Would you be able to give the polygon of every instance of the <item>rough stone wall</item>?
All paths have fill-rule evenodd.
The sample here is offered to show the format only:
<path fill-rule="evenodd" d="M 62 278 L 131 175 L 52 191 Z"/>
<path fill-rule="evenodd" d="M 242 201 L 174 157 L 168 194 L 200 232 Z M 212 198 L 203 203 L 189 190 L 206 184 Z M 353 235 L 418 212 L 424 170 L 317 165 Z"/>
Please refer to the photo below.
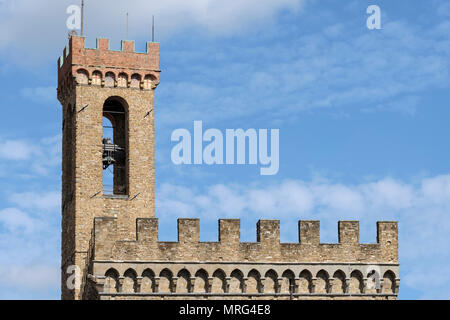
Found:
<path fill-rule="evenodd" d="M 359 244 L 359 224 L 355 221 L 342 221 L 338 223 L 339 244 L 320 244 L 320 226 L 318 221 L 299 221 L 299 243 L 280 243 L 279 220 L 260 220 L 257 225 L 257 243 L 240 243 L 240 220 L 219 220 L 219 242 L 199 242 L 199 219 L 178 219 L 178 242 L 158 242 L 158 219 L 137 219 L 136 238 L 132 240 L 123 240 L 115 218 L 95 218 L 93 276 L 90 285 L 96 287 L 101 299 L 231 299 L 235 298 L 256 299 L 338 299 L 345 298 L 374 299 L 396 299 L 400 282 L 399 277 L 397 251 L 397 222 L 377 222 L 377 244 Z"/>
<path fill-rule="evenodd" d="M 178 219 L 178 242 L 158 242 L 158 219 L 154 218 L 136 220 L 136 228 L 137 232 L 134 239 L 130 239 L 129 235 L 119 228 L 118 220 L 114 218 L 95 218 L 95 260 L 152 261 L 213 261 L 254 262 L 285 262 L 376 263 L 398 263 L 398 245 L 397 222 L 377 222 L 378 239 L 376 244 L 359 244 L 359 223 L 355 221 L 339 222 L 338 229 L 340 242 L 335 244 L 328 244 L 320 243 L 320 221 L 299 221 L 299 243 L 280 243 L 280 225 L 278 220 L 260 220 L 257 225 L 257 242 L 240 242 L 240 220 L 219 220 L 219 242 L 199 242 L 199 219 Z"/>
<path fill-rule="evenodd" d="M 106 39 L 98 40 L 98 49 L 84 49 L 84 38 L 73 36 L 59 63 L 58 74 L 58 97 L 63 107 L 63 156 L 62 209 L 63 213 L 62 226 L 62 295 L 64 299 L 80 299 L 80 290 L 71 291 L 66 288 L 67 267 L 74 264 L 81 268 L 81 273 L 85 275 L 86 257 L 90 242 L 94 218 L 99 216 L 117 218 L 118 228 L 125 231 L 121 233 L 124 239 L 135 237 L 135 219 L 154 217 L 154 186 L 155 182 L 154 163 L 154 90 L 159 82 L 159 44 L 148 43 L 148 53 L 133 53 L 132 42 L 123 42 L 123 52 L 109 51 Z M 123 103 L 126 110 L 127 142 L 126 146 L 128 181 L 128 194 L 124 196 L 103 195 L 102 141 L 103 133 L 103 105 L 109 97 L 118 97 Z M 106 83 L 104 77 L 109 71 L 115 75 L 115 79 L 111 84 Z M 119 83 L 118 79 L 120 74 L 127 76 L 128 81 Z M 131 87 L 133 74 L 135 79 L 140 79 L 137 87 Z M 93 74 L 100 75 L 100 82 L 93 81 Z"/>
<path fill-rule="evenodd" d="M 127 261 L 123 262 L 97 261 L 93 272 L 99 275 L 92 278 L 92 285 L 99 293 L 98 297 L 105 299 L 132 299 L 136 298 L 145 299 L 203 299 L 226 298 L 261 299 L 272 298 L 277 299 L 334 298 L 352 297 L 367 298 L 395 299 L 398 292 L 398 266 L 394 264 L 384 264 L 378 265 L 362 264 L 278 263 L 219 263 L 159 262 Z M 372 270 L 376 270 L 380 273 L 378 280 L 369 276 Z"/>

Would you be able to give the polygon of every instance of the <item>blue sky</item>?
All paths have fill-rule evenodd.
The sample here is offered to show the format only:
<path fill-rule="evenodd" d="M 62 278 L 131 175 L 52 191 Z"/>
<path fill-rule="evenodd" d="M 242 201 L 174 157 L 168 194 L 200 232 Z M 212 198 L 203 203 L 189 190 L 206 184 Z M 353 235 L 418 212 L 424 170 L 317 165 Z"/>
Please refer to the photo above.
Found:
<path fill-rule="evenodd" d="M 96 37 L 110 37 L 112 49 L 118 49 L 125 34 L 125 11 L 130 11 L 130 38 L 135 39 L 137 50 L 143 50 L 150 37 L 151 14 L 156 15 L 157 41 L 161 42 L 161 83 L 156 92 L 156 126 L 157 216 L 160 220 L 160 240 L 176 240 L 176 217 L 201 217 L 201 238 L 204 242 L 217 240 L 217 218 L 241 218 L 241 241 L 256 241 L 256 223 L 259 218 L 280 218 L 282 241 L 297 241 L 296 221 L 300 219 L 321 219 L 321 242 L 337 242 L 337 220 L 360 219 L 361 242 L 375 242 L 377 220 L 399 220 L 401 277 L 400 299 L 450 299 L 450 276 L 444 271 L 449 269 L 450 199 L 449 107 L 450 65 L 450 3 L 444 0 L 418 1 L 397 0 L 383 1 L 302 0 L 156 1 L 132 0 L 122 4 L 87 0 L 86 17 L 87 45 L 94 48 Z M 66 7 L 79 1 L 0 0 L 0 85 L 2 115 L 0 119 L 0 273 L 0 299 L 59 299 L 61 136 L 61 108 L 56 98 L 56 62 L 67 42 Z M 170 160 L 172 130 L 179 128 L 193 129 L 193 120 L 202 120 L 204 128 L 273 128 L 280 129 L 280 170 L 276 176 L 260 176 L 257 166 L 174 166 Z M 380 6 L 382 13 L 382 30 L 368 30 L 366 8 L 372 4 Z"/>

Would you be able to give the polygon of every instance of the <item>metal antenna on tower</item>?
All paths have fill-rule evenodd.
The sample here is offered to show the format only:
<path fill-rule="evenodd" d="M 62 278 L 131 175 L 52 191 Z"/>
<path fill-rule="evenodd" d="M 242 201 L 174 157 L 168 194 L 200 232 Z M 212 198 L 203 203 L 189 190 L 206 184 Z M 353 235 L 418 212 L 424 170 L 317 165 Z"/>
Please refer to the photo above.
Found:
<path fill-rule="evenodd" d="M 81 36 L 85 35 L 84 34 L 84 0 L 82 0 L 81 7 Z"/>
<path fill-rule="evenodd" d="M 152 17 L 152 42 L 156 41 L 155 40 L 155 23 L 154 14 Z"/>
<path fill-rule="evenodd" d="M 126 16 L 126 40 L 128 40 L 129 32 L 129 14 L 127 11 Z"/>

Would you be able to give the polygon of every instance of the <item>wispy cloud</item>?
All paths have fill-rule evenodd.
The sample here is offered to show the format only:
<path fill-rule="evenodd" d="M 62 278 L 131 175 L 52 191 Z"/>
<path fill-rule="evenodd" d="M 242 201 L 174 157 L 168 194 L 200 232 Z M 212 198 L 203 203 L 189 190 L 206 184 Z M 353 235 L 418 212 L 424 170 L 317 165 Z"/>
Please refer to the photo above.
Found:
<path fill-rule="evenodd" d="M 42 294 L 49 290 L 58 291 L 53 288 L 58 288 L 60 280 L 60 269 L 57 265 L 34 264 L 26 264 L 24 265 L 18 265 L 0 266 L 0 271 L 2 275 L 2 283 L 0 287 L 4 290 L 12 290 L 21 292 L 21 297 L 29 297 L 31 300 L 32 294 L 39 299 L 45 299 Z M 0 299 L 6 299 L 9 297 L 0 293 Z M 41 296 L 35 294 L 40 292 Z"/>
<path fill-rule="evenodd" d="M 0 139 L 0 164 L 2 164 L 9 169 L 9 175 L 13 172 L 23 177 L 32 177 L 48 175 L 51 170 L 57 168 L 61 161 L 61 135 L 57 135 L 50 137 L 42 138 L 37 140 L 27 139 Z"/>
<path fill-rule="evenodd" d="M 30 144 L 23 140 L 0 140 L 0 159 L 13 160 L 25 160 L 29 159 L 36 150 L 34 146 Z"/>
<path fill-rule="evenodd" d="M 60 254 L 59 236 L 60 216 L 58 204 L 59 195 L 55 192 L 30 192 L 8 195 L 9 207 L 0 210 L 0 272 L 4 275 L 0 283 L 0 299 L 11 299 L 15 298 L 26 299 L 36 298 L 43 299 L 47 297 L 56 298 L 59 289 L 60 271 L 58 262 Z"/>
<path fill-rule="evenodd" d="M 177 80 L 164 81 L 158 89 L 159 100 L 165 111 L 160 117 L 164 124 L 175 125 L 186 120 L 203 119 L 213 121 L 240 119 L 246 118 L 267 120 L 294 119 L 304 112 L 326 110 L 337 113 L 347 110 L 368 112 L 393 111 L 413 117 L 421 106 L 421 96 L 429 90 L 448 88 L 450 81 L 450 42 L 449 21 L 438 19 L 429 27 L 412 22 L 385 18 L 382 31 L 372 31 L 362 28 L 359 18 L 317 28 L 307 33 L 303 29 L 289 25 L 289 32 L 279 26 L 276 34 L 263 35 L 249 43 L 239 41 L 221 44 L 219 52 L 216 46 L 207 46 L 200 50 L 171 52 L 170 57 L 176 64 L 176 69 L 170 70 Z M 198 67 L 200 59 L 202 64 Z"/>
<path fill-rule="evenodd" d="M 394 215 L 390 217 L 395 219 L 394 211 L 415 208 L 420 205 L 431 205 L 439 194 L 443 194 L 439 198 L 439 205 L 450 205 L 446 197 L 450 192 L 445 191 L 450 185 L 450 176 L 441 176 L 430 179 L 425 179 L 420 186 L 408 184 L 389 178 L 354 186 L 334 183 L 316 181 L 309 183 L 297 180 L 287 180 L 283 182 L 262 186 L 255 184 L 246 185 L 236 184 L 219 184 L 204 188 L 200 187 L 196 188 L 165 183 L 158 188 L 158 205 L 159 215 L 196 215 L 210 219 L 215 219 L 221 217 L 237 217 L 250 214 L 256 217 L 271 217 L 290 218 L 294 216 L 305 215 L 309 216 L 317 214 L 318 211 L 335 213 L 344 218 L 359 217 L 368 215 L 372 218 L 378 216 L 378 210 Z M 435 194 L 434 189 L 439 189 Z"/>
<path fill-rule="evenodd" d="M 303 4 L 304 0 L 248 0 L 244 1 L 236 0 L 216 0 L 212 1 L 196 0 L 187 1 L 177 0 L 156 1 L 152 0 L 131 0 L 126 3 L 103 0 L 98 0 L 86 2 L 86 11 L 85 20 L 87 33 L 120 40 L 125 38 L 124 24 L 118 22 L 125 19 L 125 12 L 129 12 L 130 18 L 130 33 L 133 38 L 140 37 L 149 37 L 152 15 L 156 15 L 157 27 L 157 36 L 166 38 L 171 35 L 191 29 L 215 35 L 227 35 L 245 32 L 248 29 L 256 29 L 265 28 L 278 12 L 285 10 L 290 11 L 298 11 Z M 0 50 L 8 48 L 18 50 L 23 50 L 21 57 L 26 56 L 30 59 L 40 57 L 54 49 L 59 49 L 55 45 L 64 45 L 60 40 L 66 38 L 68 31 L 66 25 L 66 21 L 69 16 L 66 12 L 68 6 L 75 3 L 71 0 L 42 0 L 38 2 L 30 0 L 16 0 L 4 3 L 0 15 Z M 45 34 L 45 37 L 30 37 L 31 33 L 40 34 Z M 30 57 L 30 49 L 34 54 Z"/>
<path fill-rule="evenodd" d="M 36 87 L 28 88 L 23 88 L 21 91 L 21 95 L 25 98 L 34 102 L 40 103 L 43 104 L 51 102 L 54 102 L 56 99 L 56 90 L 54 86 L 47 86 L 45 87 L 40 86 Z"/>
<path fill-rule="evenodd" d="M 51 192 L 33 192 L 13 193 L 10 195 L 9 200 L 12 203 L 16 205 L 20 208 L 31 210 L 38 210 L 51 211 L 51 210 L 55 211 L 60 208 L 61 191 L 53 191 Z"/>
<path fill-rule="evenodd" d="M 0 210 L 0 226 L 2 226 L 11 232 L 18 232 L 22 229 L 25 233 L 29 233 L 35 231 L 37 227 L 38 221 L 31 217 L 26 213 L 22 211 L 15 208 L 9 208 Z"/>

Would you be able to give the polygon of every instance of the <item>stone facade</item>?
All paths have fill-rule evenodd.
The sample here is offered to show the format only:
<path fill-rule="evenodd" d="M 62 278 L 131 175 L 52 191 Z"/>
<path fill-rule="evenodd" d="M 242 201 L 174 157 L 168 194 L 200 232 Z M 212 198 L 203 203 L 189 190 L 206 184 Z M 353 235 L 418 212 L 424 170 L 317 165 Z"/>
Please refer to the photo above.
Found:
<path fill-rule="evenodd" d="M 359 244 L 359 222 L 351 221 L 338 222 L 339 244 L 320 244 L 320 226 L 318 221 L 299 221 L 299 243 L 280 243 L 279 220 L 260 220 L 257 226 L 257 243 L 244 243 L 240 242 L 240 220 L 219 220 L 219 238 L 217 242 L 201 242 L 199 238 L 199 221 L 195 219 L 178 219 L 178 242 L 158 242 L 158 221 L 155 217 L 154 194 L 155 181 L 154 162 L 154 92 L 160 80 L 159 55 L 159 43 L 148 43 L 146 53 L 134 53 L 134 41 L 122 41 L 122 51 L 110 51 L 108 39 L 98 39 L 96 49 L 86 49 L 83 37 L 73 36 L 58 63 L 58 97 L 63 107 L 62 257 L 62 299 L 331 299 L 396 299 L 399 286 L 397 222 L 378 222 L 377 227 L 377 244 Z M 124 165 L 119 169 L 114 167 L 114 193 L 104 194 L 102 158 L 104 154 L 102 117 L 111 119 L 115 130 L 120 130 L 124 138 L 114 137 L 125 151 Z M 70 290 L 66 284 L 69 276 L 66 269 L 75 264 L 81 271 L 81 287 Z M 123 113 L 123 118 L 113 118 L 114 113 Z"/>
<path fill-rule="evenodd" d="M 65 285 L 67 276 L 65 271 L 69 265 L 77 265 L 84 272 L 95 217 L 116 217 L 120 228 L 134 234 L 135 219 L 154 217 L 154 187 L 155 183 L 154 162 L 154 90 L 159 82 L 159 43 L 147 43 L 147 53 L 134 53 L 132 41 L 123 41 L 121 51 L 112 51 L 108 49 L 108 40 L 100 38 L 97 42 L 98 49 L 86 49 L 83 37 L 72 36 L 69 43 L 58 63 L 58 97 L 63 107 L 63 134 L 62 221 L 62 298 L 80 298 L 78 290 L 68 290 Z M 127 193 L 119 195 L 103 195 L 103 184 L 102 149 L 104 103 L 111 98 L 121 103 L 126 112 L 125 132 L 127 137 L 125 147 L 126 155 Z M 129 79 L 123 82 L 118 79 Z"/>

